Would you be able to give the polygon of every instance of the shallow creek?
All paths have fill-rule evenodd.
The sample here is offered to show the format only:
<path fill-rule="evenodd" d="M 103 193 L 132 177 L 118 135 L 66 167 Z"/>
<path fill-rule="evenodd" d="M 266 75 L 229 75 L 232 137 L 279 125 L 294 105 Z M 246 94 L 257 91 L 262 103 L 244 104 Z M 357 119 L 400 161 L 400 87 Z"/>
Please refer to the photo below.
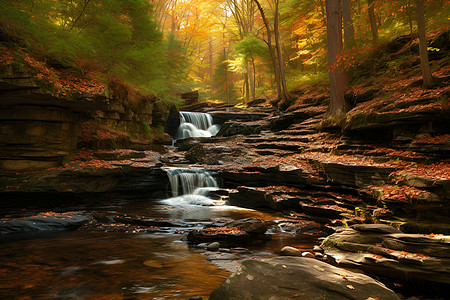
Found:
<path fill-rule="evenodd" d="M 93 230 L 87 225 L 76 230 L 51 232 L 47 231 L 36 231 L 32 233 L 17 233 L 0 236 L 0 298 L 7 299 L 187 299 L 192 296 L 200 296 L 204 299 L 231 274 L 232 267 L 218 260 L 214 265 L 203 253 L 207 251 L 188 244 L 184 239 L 189 229 L 177 228 L 163 228 L 157 231 L 135 231 Z M 58 212 L 69 211 L 81 211 L 88 214 L 116 213 L 145 218 L 161 218 L 186 222 L 192 224 L 227 219 L 239 219 L 256 216 L 266 220 L 283 219 L 282 215 L 218 205 L 210 206 L 189 204 L 179 205 L 170 205 L 165 201 L 108 201 L 93 208 L 91 204 L 57 208 Z M 248 251 L 239 254 L 242 258 L 249 257 L 261 258 L 274 256 L 286 244 L 310 251 L 315 240 L 304 240 L 278 232 L 272 232 L 273 239 L 264 245 L 247 247 Z M 53 210 L 38 208 L 28 208 L 1 214 L 6 218 L 34 215 L 39 212 Z"/>

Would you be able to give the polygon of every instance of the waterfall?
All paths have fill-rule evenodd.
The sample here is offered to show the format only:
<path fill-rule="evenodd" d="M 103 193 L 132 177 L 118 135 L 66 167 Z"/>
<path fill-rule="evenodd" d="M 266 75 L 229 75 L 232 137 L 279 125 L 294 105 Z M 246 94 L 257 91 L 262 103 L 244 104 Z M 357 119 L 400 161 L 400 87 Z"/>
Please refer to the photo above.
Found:
<path fill-rule="evenodd" d="M 210 137 L 216 135 L 220 129 L 219 125 L 213 123 L 212 115 L 206 113 L 194 112 L 180 112 L 180 120 L 181 122 L 177 132 L 177 139 L 184 139 L 192 137 Z"/>
<path fill-rule="evenodd" d="M 208 193 L 218 189 L 218 185 L 217 182 L 211 174 L 202 169 L 174 168 L 164 168 L 168 176 L 172 195 L 172 198 L 161 201 L 162 203 L 172 205 L 200 205 L 205 206 L 222 205 L 224 201 L 219 201 L 213 200 L 207 197 Z"/>

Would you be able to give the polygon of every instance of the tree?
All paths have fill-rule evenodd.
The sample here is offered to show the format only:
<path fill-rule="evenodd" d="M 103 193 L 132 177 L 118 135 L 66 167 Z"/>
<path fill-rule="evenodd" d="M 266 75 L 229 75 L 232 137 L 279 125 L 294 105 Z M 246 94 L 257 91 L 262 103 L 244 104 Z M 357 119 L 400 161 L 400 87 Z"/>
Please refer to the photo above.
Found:
<path fill-rule="evenodd" d="M 372 34 L 373 42 L 374 44 L 378 44 L 378 28 L 376 19 L 375 15 L 374 4 L 375 6 L 374 0 L 368 0 L 368 11 L 370 26 Z"/>
<path fill-rule="evenodd" d="M 278 62 L 280 79 L 282 90 L 282 98 L 285 102 L 285 104 L 289 105 L 290 101 L 291 100 L 287 89 L 285 77 L 284 62 L 282 49 L 281 42 L 279 26 L 279 0 L 275 0 L 274 27 L 275 42 L 277 51 Z"/>
<path fill-rule="evenodd" d="M 419 40 L 420 62 L 420 66 L 422 71 L 423 79 L 423 84 L 425 88 L 429 88 L 434 86 L 434 82 L 433 78 L 431 74 L 428 57 L 426 37 L 425 30 L 424 7 L 424 0 L 417 0 L 416 5 L 416 15 L 418 30 Z"/>
<path fill-rule="evenodd" d="M 265 41 L 268 47 L 274 69 L 275 77 L 277 85 L 277 90 L 278 100 L 284 100 L 288 102 L 290 101 L 290 97 L 287 89 L 285 76 L 284 65 L 284 61 L 282 53 L 281 41 L 279 27 L 279 0 L 275 0 L 275 7 L 274 18 L 273 31 L 275 38 L 275 50 L 272 44 L 272 30 L 269 21 L 263 8 L 261 4 L 258 0 L 254 0 L 260 12 L 264 25 L 266 29 L 267 37 L 267 41 Z"/>
<path fill-rule="evenodd" d="M 354 46 L 355 42 L 355 36 L 354 38 L 355 33 L 351 15 L 351 5 L 350 0 L 342 0 L 343 23 L 344 33 L 344 41 L 346 49 L 350 49 Z"/>
<path fill-rule="evenodd" d="M 339 116 L 347 112 L 349 108 L 344 97 L 345 91 L 345 87 L 348 86 L 343 66 L 338 61 L 339 55 L 342 55 L 343 46 L 342 41 L 342 27 L 341 0 L 325 0 L 326 8 L 327 32 L 327 49 L 328 63 L 330 82 L 330 92 L 331 100 L 328 109 L 328 114 L 332 116 Z"/>
<path fill-rule="evenodd" d="M 342 5 L 344 36 L 344 43 L 346 52 L 349 53 L 355 45 L 355 37 L 354 35 L 355 33 L 352 20 L 351 13 L 351 5 L 350 0 L 342 0 Z M 350 82 L 353 76 L 353 73 L 351 67 L 348 67 L 346 71 L 347 79 L 347 83 L 351 83 Z"/>
<path fill-rule="evenodd" d="M 106 79 L 110 77 L 115 77 L 128 84 L 148 92 L 160 94 L 169 89 L 168 78 L 181 78 L 171 74 L 181 74 L 180 70 L 184 67 L 181 46 L 175 44 L 173 40 L 164 39 L 153 17 L 152 5 L 146 0 L 127 0 L 119 1 L 103 0 L 41 1 L 7 1 L 1 0 L 0 7 L 2 13 L 0 17 L 0 27 L 3 32 L 13 37 L 35 55 L 46 58 L 65 67 L 74 67 L 84 74 L 91 71 Z M 166 68 L 169 63 L 171 68 Z"/>
<path fill-rule="evenodd" d="M 278 66 L 276 54 L 274 48 L 272 44 L 272 31 L 270 25 L 270 24 L 263 8 L 258 0 L 254 0 L 260 12 L 264 25 L 266 29 L 267 37 L 267 41 L 265 41 L 268 47 L 269 52 L 272 62 L 274 70 L 276 84 L 277 90 L 278 99 L 282 99 L 281 86 L 281 82 L 279 72 L 279 68 Z"/>
<path fill-rule="evenodd" d="M 234 88 L 233 80 L 231 80 L 229 72 L 229 62 L 225 56 L 225 54 L 220 55 L 216 64 L 214 75 L 214 88 L 213 93 L 216 98 L 228 102 L 230 102 L 237 98 L 235 93 Z"/>
<path fill-rule="evenodd" d="M 238 31 L 236 34 L 240 41 L 247 37 L 249 37 L 251 32 L 253 31 L 255 18 L 255 11 L 256 9 L 252 0 L 226 0 L 226 2 L 233 18 Z M 244 61 L 246 73 L 243 73 L 244 77 L 243 89 L 244 91 L 244 103 L 248 102 L 250 98 L 250 93 L 252 93 L 252 97 L 255 97 L 254 90 L 255 92 L 254 72 L 254 68 L 251 56 L 246 56 Z"/>

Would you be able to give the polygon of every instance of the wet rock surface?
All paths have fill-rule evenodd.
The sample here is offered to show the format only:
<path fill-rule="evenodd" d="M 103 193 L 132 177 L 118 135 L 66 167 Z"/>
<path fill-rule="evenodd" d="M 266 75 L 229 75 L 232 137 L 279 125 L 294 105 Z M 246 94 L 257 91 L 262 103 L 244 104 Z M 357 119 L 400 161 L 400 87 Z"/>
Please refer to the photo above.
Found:
<path fill-rule="evenodd" d="M 270 235 L 265 234 L 268 228 L 264 221 L 258 218 L 247 218 L 249 219 L 238 220 L 230 222 L 219 227 L 206 227 L 202 229 L 197 229 L 191 230 L 187 236 L 187 240 L 196 244 L 208 242 L 218 242 L 222 245 L 228 245 L 237 246 L 253 244 L 260 244 L 271 239 Z"/>
<path fill-rule="evenodd" d="M 69 212 L 65 213 L 43 213 L 33 216 L 22 218 L 18 218 L 10 220 L 4 220 L 0 221 L 0 235 L 19 233 L 43 231 L 56 231 L 74 229 L 81 227 L 91 220 L 91 218 L 87 213 L 73 212 Z"/>
<path fill-rule="evenodd" d="M 245 260 L 240 268 L 210 295 L 210 299 L 267 299 L 293 299 L 297 298 L 320 299 L 392 299 L 400 299 L 393 291 L 388 289 L 384 285 L 365 275 L 351 272 L 343 269 L 334 267 L 328 264 L 314 259 L 291 257 L 279 257 L 263 261 L 255 260 Z"/>

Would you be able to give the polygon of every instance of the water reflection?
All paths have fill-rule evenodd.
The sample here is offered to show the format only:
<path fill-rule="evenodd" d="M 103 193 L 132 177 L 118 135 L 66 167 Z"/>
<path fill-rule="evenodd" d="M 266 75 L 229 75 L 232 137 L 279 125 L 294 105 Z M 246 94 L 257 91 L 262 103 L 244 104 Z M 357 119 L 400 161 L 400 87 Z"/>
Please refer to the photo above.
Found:
<path fill-rule="evenodd" d="M 190 251 L 187 245 L 180 241 L 180 236 L 168 235 L 139 235 L 127 235 L 116 233 L 94 233 L 75 231 L 60 235 L 52 235 L 38 239 L 15 241 L 3 244 L 0 253 L 0 272 L 1 276 L 0 297 L 7 299 L 149 299 L 186 299 L 196 294 L 205 297 L 229 275 L 228 271 L 221 270 L 207 262 L 203 255 Z"/>
<path fill-rule="evenodd" d="M 206 300 L 209 295 L 230 273 L 209 262 L 200 249 L 191 249 L 182 239 L 184 235 L 176 234 L 176 230 L 147 233 L 103 232 L 87 226 L 75 231 L 43 232 L 0 236 L 0 298 L 5 299 L 187 299 L 192 296 L 201 296 Z M 96 208 L 94 214 L 111 213 L 157 219 L 161 218 L 191 222 L 215 222 L 219 220 L 241 219 L 256 216 L 268 221 L 286 217 L 280 214 L 265 213 L 249 209 L 240 209 L 229 206 L 175 206 L 152 202 L 122 202 Z M 255 257 L 273 257 L 286 244 L 309 251 L 314 241 L 302 240 L 285 234 L 277 234 L 265 245 L 249 248 L 254 252 L 247 255 Z M 35 214 L 36 210 L 30 211 L 23 210 L 19 213 L 25 216 Z M 72 211 L 73 207 L 67 207 L 66 211 Z"/>

